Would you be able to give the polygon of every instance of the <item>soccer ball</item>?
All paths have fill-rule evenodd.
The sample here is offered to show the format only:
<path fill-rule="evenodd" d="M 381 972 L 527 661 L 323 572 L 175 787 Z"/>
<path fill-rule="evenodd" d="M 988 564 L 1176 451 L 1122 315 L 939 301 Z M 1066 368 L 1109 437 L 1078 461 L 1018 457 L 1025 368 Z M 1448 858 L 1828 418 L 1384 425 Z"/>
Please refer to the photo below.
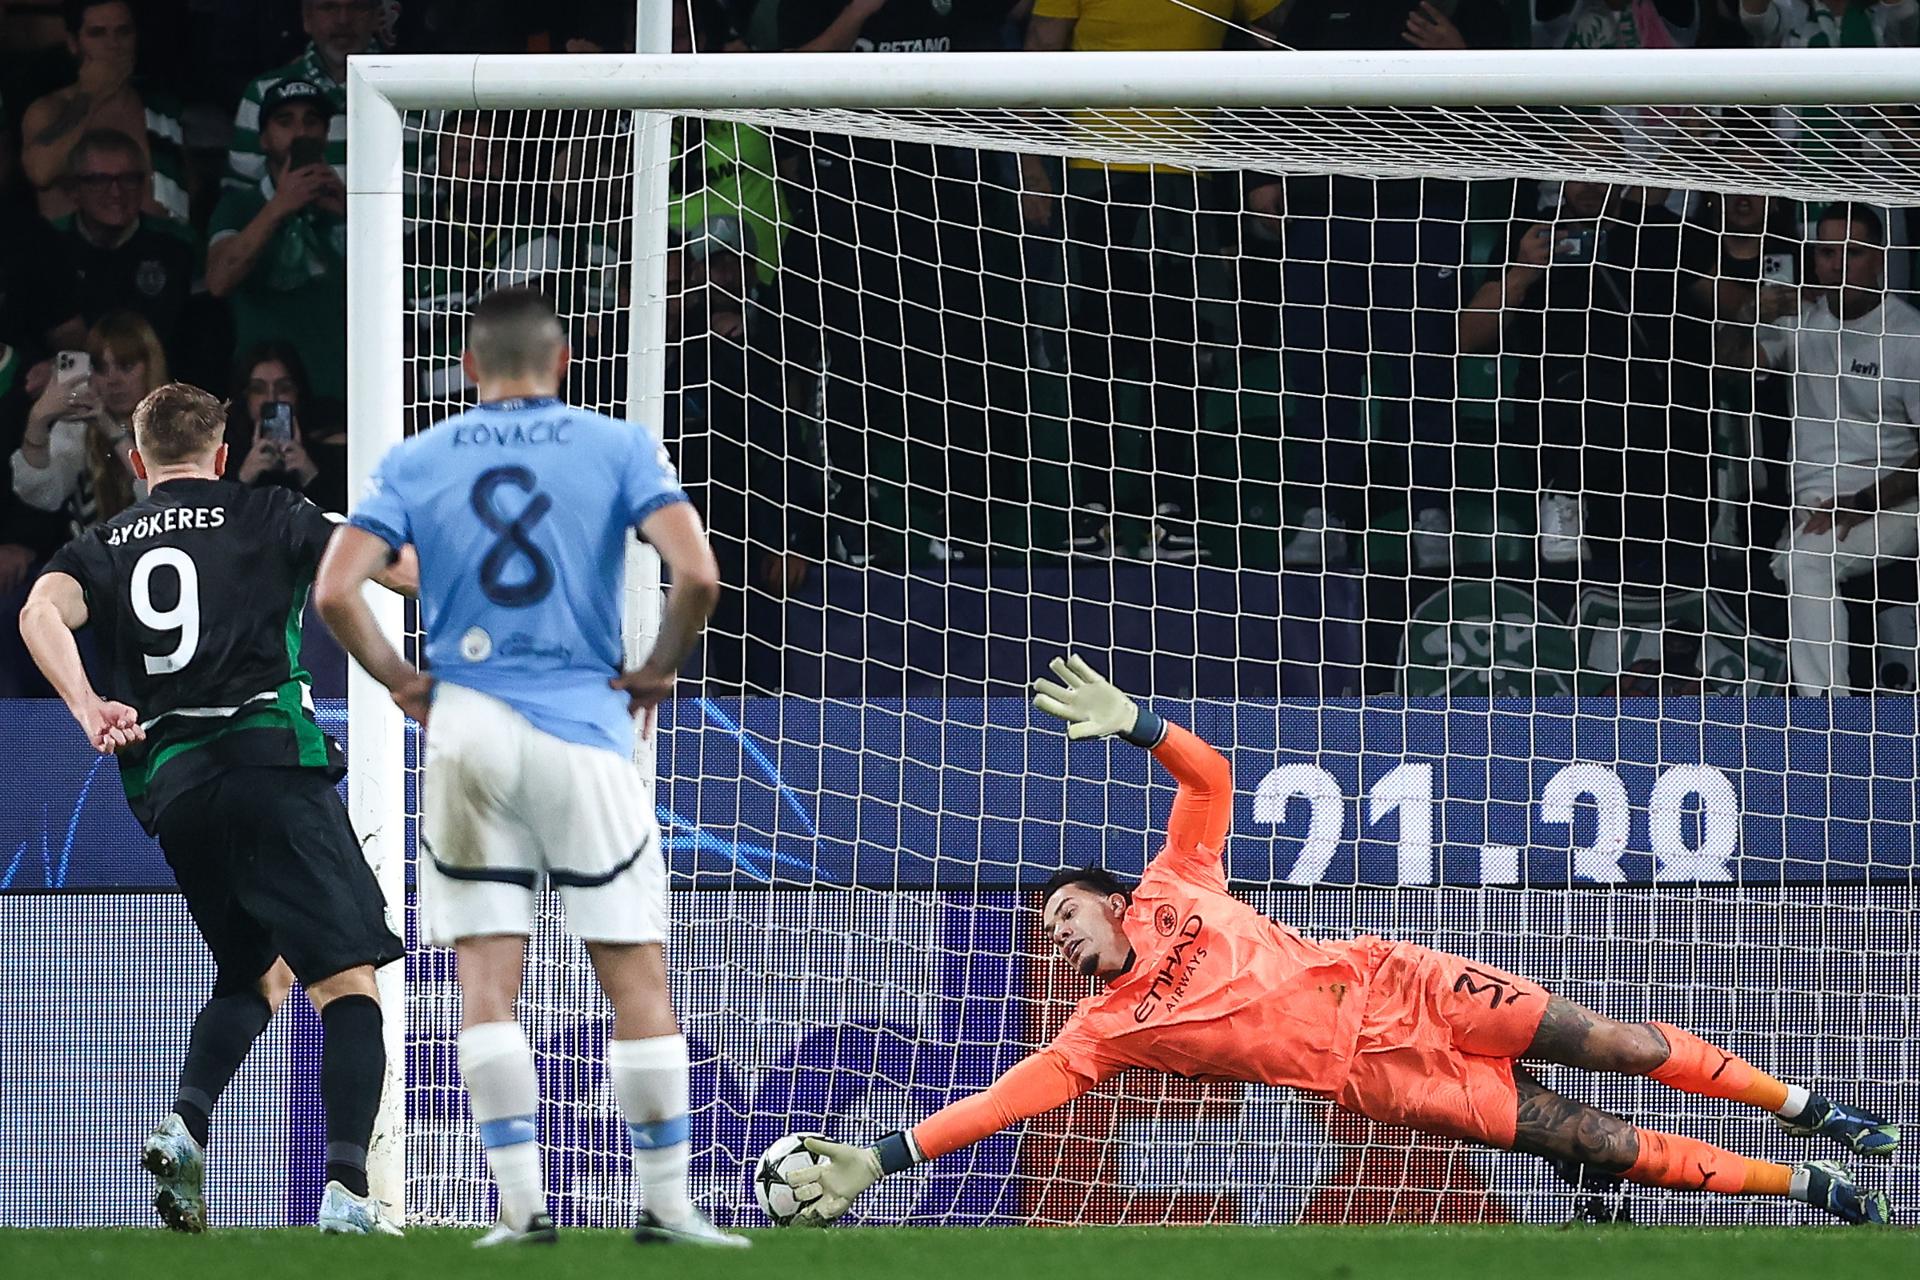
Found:
<path fill-rule="evenodd" d="M 803 1205 L 785 1176 L 789 1171 L 822 1163 L 822 1159 L 802 1145 L 806 1138 L 825 1139 L 826 1135 L 814 1132 L 799 1132 L 780 1138 L 759 1157 L 753 1169 L 753 1190 L 760 1209 L 776 1226 L 787 1227 L 795 1221 Z"/>

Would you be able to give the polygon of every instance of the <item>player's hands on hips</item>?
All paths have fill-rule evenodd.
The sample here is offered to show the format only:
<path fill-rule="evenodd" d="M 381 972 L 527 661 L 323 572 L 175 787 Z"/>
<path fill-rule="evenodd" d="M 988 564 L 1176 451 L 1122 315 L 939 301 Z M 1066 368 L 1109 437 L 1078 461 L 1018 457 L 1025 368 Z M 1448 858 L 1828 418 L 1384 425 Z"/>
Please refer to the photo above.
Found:
<path fill-rule="evenodd" d="M 1037 709 L 1067 721 L 1069 738 L 1076 740 L 1132 731 L 1139 714 L 1138 705 L 1077 655 L 1070 654 L 1064 659 L 1054 659 L 1049 667 L 1064 683 L 1057 684 L 1044 678 L 1035 680 L 1033 704 Z"/>
<path fill-rule="evenodd" d="M 102 754 L 114 754 L 127 747 L 143 742 L 146 736 L 139 722 L 138 713 L 131 707 L 117 702 L 97 699 L 83 711 L 81 722 L 91 744 Z"/>
<path fill-rule="evenodd" d="M 392 700 L 406 715 L 416 721 L 424 732 L 427 726 L 432 697 L 433 679 L 430 675 L 416 672 L 413 676 L 390 691 Z"/>
<path fill-rule="evenodd" d="M 798 1219 L 810 1225 L 823 1225 L 836 1219 L 846 1212 L 852 1201 L 882 1177 L 882 1169 L 878 1153 L 871 1148 L 857 1147 L 818 1138 L 805 1138 L 802 1144 L 823 1162 L 786 1173 L 786 1180 L 804 1204 Z M 804 1188 L 817 1188 L 817 1195 L 807 1197 Z"/>
<path fill-rule="evenodd" d="M 628 694 L 630 715 L 643 715 L 643 737 L 651 738 L 655 723 L 657 705 L 672 694 L 678 674 L 670 670 L 663 672 L 644 665 L 611 680 L 612 687 Z"/>

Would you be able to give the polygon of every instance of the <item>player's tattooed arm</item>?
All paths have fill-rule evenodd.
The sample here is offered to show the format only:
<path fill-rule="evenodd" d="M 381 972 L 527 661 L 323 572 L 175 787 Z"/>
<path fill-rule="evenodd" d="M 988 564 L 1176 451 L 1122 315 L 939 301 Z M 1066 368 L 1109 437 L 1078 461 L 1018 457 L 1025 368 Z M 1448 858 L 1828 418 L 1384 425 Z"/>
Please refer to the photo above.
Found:
<path fill-rule="evenodd" d="M 1515 1077 L 1518 1095 L 1514 1149 L 1558 1160 L 1565 1160 L 1614 1173 L 1630 1168 L 1638 1156 L 1638 1138 L 1634 1127 L 1627 1121 L 1548 1090 L 1523 1069 L 1516 1068 Z"/>

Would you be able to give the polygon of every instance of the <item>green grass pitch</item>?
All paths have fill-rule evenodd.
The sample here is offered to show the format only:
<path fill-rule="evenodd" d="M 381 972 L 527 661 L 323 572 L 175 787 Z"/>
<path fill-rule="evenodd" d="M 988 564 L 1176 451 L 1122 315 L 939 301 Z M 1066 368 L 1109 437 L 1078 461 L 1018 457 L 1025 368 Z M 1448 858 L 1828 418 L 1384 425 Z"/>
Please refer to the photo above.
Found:
<path fill-rule="evenodd" d="M 682 1280 L 1063 1280 L 1089 1275 L 1097 1280 L 1386 1280 L 1622 1280 L 1627 1277 L 1838 1280 L 1920 1276 L 1920 1234 L 1909 1230 L 1458 1227 L 1381 1226 L 1338 1228 L 861 1229 L 752 1232 L 756 1248 L 744 1253 L 636 1247 L 623 1232 L 565 1231 L 558 1247 L 483 1254 L 469 1248 L 476 1231 L 416 1231 L 403 1240 L 326 1239 L 309 1230 L 219 1231 L 204 1237 L 179 1237 L 156 1230 L 0 1231 L 0 1276 L 37 1280 L 153 1280 L 174 1276 L 208 1280 L 417 1280 L 428 1277 L 619 1278 L 652 1276 Z"/>

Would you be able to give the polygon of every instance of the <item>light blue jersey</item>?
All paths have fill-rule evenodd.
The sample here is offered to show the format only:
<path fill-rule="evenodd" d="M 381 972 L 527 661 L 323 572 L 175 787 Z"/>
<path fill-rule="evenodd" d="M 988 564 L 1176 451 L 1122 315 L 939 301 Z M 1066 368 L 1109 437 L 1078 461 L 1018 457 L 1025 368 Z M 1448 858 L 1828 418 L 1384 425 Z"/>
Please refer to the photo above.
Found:
<path fill-rule="evenodd" d="M 420 560 L 420 606 L 432 676 L 499 698 L 521 712 L 535 727 L 565 740 L 630 754 L 633 734 L 625 695 L 608 684 L 621 671 L 621 605 L 627 532 L 667 504 L 687 501 L 665 449 L 651 430 L 544 398 L 486 402 L 398 445 L 385 457 L 350 522 L 396 547 L 414 543 Z"/>

